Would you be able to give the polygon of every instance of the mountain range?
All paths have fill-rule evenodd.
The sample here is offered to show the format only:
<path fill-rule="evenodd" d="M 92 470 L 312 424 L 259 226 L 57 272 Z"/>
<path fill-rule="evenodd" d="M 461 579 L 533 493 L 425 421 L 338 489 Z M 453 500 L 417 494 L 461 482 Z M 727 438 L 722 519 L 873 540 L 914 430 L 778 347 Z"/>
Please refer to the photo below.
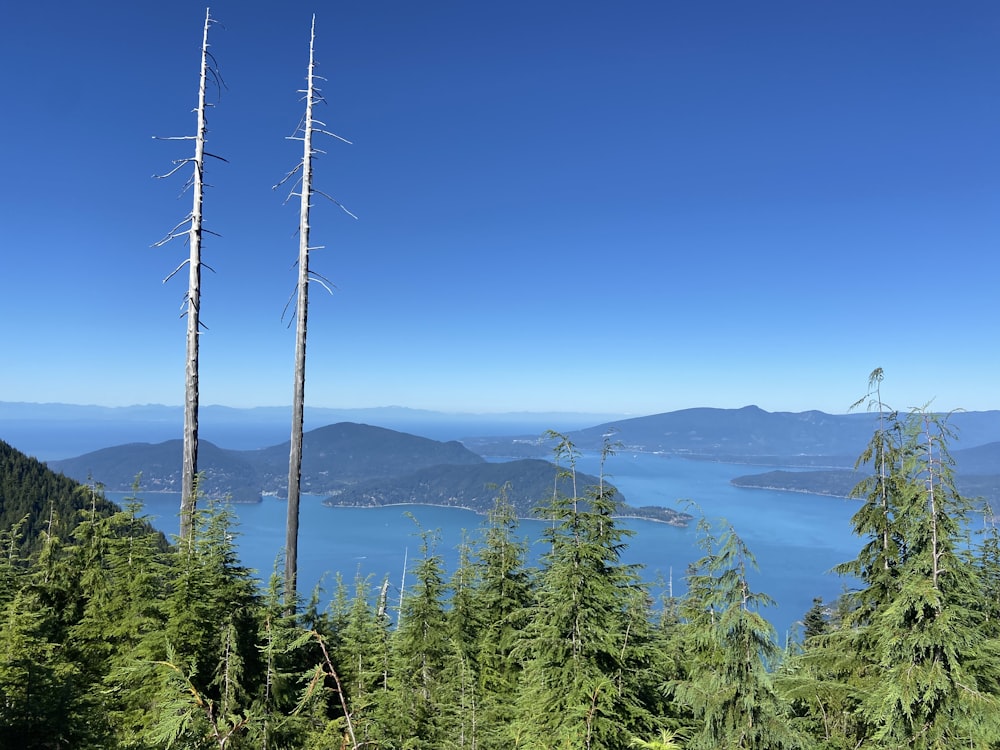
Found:
<path fill-rule="evenodd" d="M 539 431 L 510 434 L 519 426 L 533 427 L 550 415 L 538 415 L 519 423 L 515 414 L 489 422 L 494 433 L 443 442 L 382 427 L 343 422 L 308 431 L 303 469 L 303 492 L 332 496 L 331 502 L 359 505 L 409 501 L 483 508 L 484 487 L 511 483 L 518 508 L 527 509 L 551 492 L 552 465 L 545 483 L 536 477 L 539 465 L 528 462 L 551 457 L 551 443 Z M 741 486 L 845 496 L 858 480 L 853 464 L 875 430 L 877 417 L 874 413 L 768 412 L 752 405 L 738 409 L 698 408 L 603 422 L 564 431 L 580 451 L 596 451 L 609 439 L 623 450 L 747 465 L 748 472 L 732 481 Z M 262 492 L 282 495 L 287 475 L 288 441 L 248 450 L 245 445 L 254 436 L 276 434 L 279 417 L 287 417 L 287 410 L 208 407 L 213 423 L 226 434 L 243 436 L 241 450 L 202 439 L 200 467 L 204 469 L 203 490 L 231 495 L 237 500 L 252 501 Z M 179 481 L 178 440 L 153 443 L 131 443 L 90 452 L 75 458 L 48 462 L 54 468 L 80 480 L 98 479 L 109 488 L 127 488 L 141 469 L 143 486 L 152 490 L 176 490 Z M 1000 506 L 1000 411 L 956 412 L 948 418 L 958 437 L 951 447 L 960 491 Z M 81 409 L 73 416 L 88 424 L 88 414 L 115 422 L 103 407 L 67 407 L 38 404 L 40 416 L 33 422 L 31 404 L 0 404 L 0 439 L 11 426 L 66 424 L 68 408 Z M 128 416 L 136 430 L 145 423 L 154 434 L 168 421 L 177 435 L 176 407 L 133 407 Z M 398 423 L 432 424 L 435 413 L 391 408 L 373 411 Z M 458 424 L 473 428 L 475 415 L 437 415 L 453 432 Z M 753 465 L 774 470 L 754 474 Z M 496 469 L 501 458 L 507 469 Z M 312 419 L 323 418 L 322 409 Z"/>
<path fill-rule="evenodd" d="M 851 467 L 877 427 L 877 415 L 872 413 L 829 414 L 818 411 L 792 412 L 768 412 L 756 406 L 747 406 L 739 409 L 695 408 L 607 422 L 566 433 L 581 450 L 598 450 L 608 435 L 625 450 L 670 454 L 689 458 L 761 465 L 817 465 Z M 957 433 L 959 439 L 952 449 L 980 446 L 1000 440 L 1000 411 L 956 412 L 947 419 Z M 483 456 L 542 455 L 546 449 L 544 442 L 530 435 L 462 439 L 466 446 Z"/>
<path fill-rule="evenodd" d="M 302 492 L 326 497 L 329 505 L 364 507 L 405 504 L 425 504 L 468 508 L 483 513 L 490 509 L 501 486 L 519 514 L 527 518 L 541 502 L 552 494 L 558 470 L 552 462 L 536 459 L 491 463 L 456 441 L 443 442 L 370 425 L 342 422 L 306 432 L 303 439 Z M 171 440 L 155 444 L 134 443 L 100 449 L 75 458 L 48 462 L 52 469 L 81 482 L 99 482 L 106 490 L 125 491 L 138 479 L 144 491 L 180 491 L 181 440 Z M 234 502 L 258 502 L 262 493 L 283 496 L 287 493 L 289 442 L 254 450 L 229 450 L 201 440 L 199 450 L 200 490 L 208 496 L 230 497 Z M 636 508 L 626 505 L 622 514 L 682 525 L 691 517 L 665 508 Z M 597 486 L 600 478 L 583 473 L 576 474 L 579 487 Z M 560 492 L 570 492 L 570 479 L 559 479 Z"/>
<path fill-rule="evenodd" d="M 732 482 L 738 486 L 826 495 L 847 496 L 862 476 L 854 470 L 855 463 L 877 426 L 878 414 L 864 413 L 833 415 L 817 411 L 795 412 L 767 412 L 753 405 L 737 409 L 696 408 L 609 422 L 567 433 L 580 450 L 597 450 L 610 436 L 623 450 L 663 454 L 685 458 L 781 469 L 735 477 Z M 955 464 L 957 488 L 965 495 L 987 501 L 994 508 L 1000 507 L 1000 410 L 977 412 L 956 412 L 946 417 L 957 438 L 950 448 Z M 533 435 L 470 438 L 462 442 L 482 456 L 540 456 L 546 449 L 544 442 Z"/>

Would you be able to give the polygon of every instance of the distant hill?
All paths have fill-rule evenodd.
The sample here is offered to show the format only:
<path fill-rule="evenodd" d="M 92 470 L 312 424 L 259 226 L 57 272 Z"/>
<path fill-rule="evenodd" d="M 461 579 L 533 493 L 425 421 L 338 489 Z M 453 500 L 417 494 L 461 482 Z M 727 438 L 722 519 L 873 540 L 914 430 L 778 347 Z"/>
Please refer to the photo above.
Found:
<path fill-rule="evenodd" d="M 370 506 L 409 503 L 467 507 L 483 513 L 491 507 L 498 487 L 509 483 L 511 499 L 524 516 L 551 494 L 557 469 L 554 464 L 541 460 L 489 463 L 456 441 L 442 442 L 368 425 L 342 422 L 310 431 L 304 435 L 302 492 L 329 496 L 331 505 Z M 143 488 L 152 491 L 180 491 L 181 441 L 174 440 L 156 444 L 133 443 L 99 450 L 71 459 L 50 462 L 51 468 L 74 478 L 93 479 L 114 492 L 129 489 L 141 471 Z M 253 451 L 231 451 L 202 441 L 199 458 L 202 491 L 211 496 L 231 496 L 236 502 L 260 501 L 261 492 L 286 495 L 289 446 L 288 442 Z M 689 517 L 673 510 L 628 508 L 629 515 L 683 525 Z M 577 476 L 581 487 L 598 483 L 598 478 L 584 474 Z"/>
<path fill-rule="evenodd" d="M 535 459 L 524 459 L 509 462 L 459 466 L 455 465 L 429 467 L 390 481 L 374 480 L 354 484 L 337 493 L 325 502 L 330 505 L 368 507 L 415 503 L 467 508 L 481 511 L 490 508 L 502 485 L 507 485 L 506 494 L 520 517 L 533 517 L 535 509 L 552 495 L 556 468 L 551 462 Z M 691 519 L 690 515 L 666 508 L 651 507 L 637 508 L 624 504 L 621 515 L 684 526 Z M 588 474 L 577 473 L 578 489 L 598 486 L 599 478 Z M 559 491 L 564 495 L 572 495 L 572 489 L 568 477 L 559 482 Z"/>
<path fill-rule="evenodd" d="M 54 472 L 40 462 L 20 452 L 7 443 L 0 440 L 0 532 L 6 532 L 20 524 L 14 548 L 25 555 L 38 550 L 42 532 L 48 530 L 50 523 L 54 524 L 53 534 L 67 540 L 80 519 L 80 511 L 92 510 L 100 517 L 110 516 L 119 510 L 118 506 L 98 495 L 94 495 L 88 488 L 67 477 Z M 5 547 L 5 556 L 11 551 Z"/>
<path fill-rule="evenodd" d="M 313 494 L 327 493 L 361 481 L 401 476 L 421 469 L 442 465 L 477 465 L 485 463 L 484 459 L 456 441 L 442 442 L 380 427 L 345 422 L 310 430 L 303 437 L 302 491 Z M 290 443 L 287 441 L 261 450 L 235 452 L 255 467 L 263 491 L 284 493 L 287 489 L 288 466 Z"/>
<path fill-rule="evenodd" d="M 690 458 L 778 466 L 815 466 L 849 468 L 873 434 L 878 416 L 867 412 L 833 415 L 818 411 L 794 412 L 767 412 L 753 405 L 738 409 L 696 408 L 604 423 L 567 434 L 579 449 L 598 450 L 607 434 L 632 451 L 665 453 Z M 957 412 L 948 419 L 959 435 L 953 450 L 1000 440 L 1000 411 Z M 550 446 L 536 435 L 465 440 L 466 445 L 481 455 L 528 457 L 544 455 Z"/>
<path fill-rule="evenodd" d="M 444 443 L 377 427 L 352 423 L 339 423 L 307 432 L 303 439 L 303 492 L 314 494 L 329 493 L 361 480 L 395 476 L 438 464 L 481 464 L 485 460 L 456 442 Z M 155 444 L 133 443 L 106 448 L 74 458 L 48 462 L 51 468 L 79 480 L 93 479 L 102 483 L 108 490 L 122 491 L 130 488 L 137 474 L 141 472 L 143 488 L 153 491 L 180 491 L 181 440 L 171 440 Z M 199 470 L 203 475 L 201 490 L 209 495 L 234 494 L 235 500 L 260 499 L 260 492 L 282 494 L 287 491 L 289 442 L 253 451 L 226 450 L 206 441 L 199 441 Z"/>
<path fill-rule="evenodd" d="M 735 477 L 731 481 L 735 486 L 847 497 L 865 474 L 850 469 L 813 471 L 792 471 L 778 470 Z M 1000 509 L 1000 442 L 993 442 L 982 446 L 953 451 L 956 486 L 963 495 L 972 498 L 980 498 L 987 502 L 995 512 Z"/>
<path fill-rule="evenodd" d="M 112 407 L 50 403 L 0 402 L 0 438 L 45 461 L 66 459 L 106 447 L 137 442 L 157 443 L 182 438 L 183 408 L 179 406 L 147 405 Z M 438 440 L 460 439 L 470 435 L 508 435 L 526 433 L 540 434 L 546 429 L 570 430 L 584 427 L 616 417 L 611 414 L 565 412 L 449 413 L 393 406 L 370 408 L 339 409 L 305 406 L 305 428 L 309 430 L 342 421 L 374 425 Z M 236 408 L 204 404 L 199 410 L 199 438 L 235 450 L 254 450 L 286 440 L 290 436 L 291 406 Z"/>
<path fill-rule="evenodd" d="M 182 444 L 181 440 L 171 440 L 158 443 L 130 443 L 101 449 L 75 458 L 48 462 L 50 468 L 82 482 L 99 482 L 108 491 L 128 491 L 132 486 L 141 473 L 141 485 L 146 491 L 160 492 L 165 491 L 180 492 Z M 225 450 L 203 439 L 199 444 L 199 462 L 202 475 L 201 489 L 206 495 L 214 497 L 230 496 L 237 502 L 260 501 L 260 491 L 257 469 L 236 451 Z"/>

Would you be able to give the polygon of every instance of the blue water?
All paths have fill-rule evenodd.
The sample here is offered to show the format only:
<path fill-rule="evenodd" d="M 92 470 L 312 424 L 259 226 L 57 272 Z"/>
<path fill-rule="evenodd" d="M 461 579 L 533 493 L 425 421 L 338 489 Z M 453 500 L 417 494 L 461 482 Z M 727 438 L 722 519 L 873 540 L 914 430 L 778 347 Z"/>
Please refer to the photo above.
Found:
<path fill-rule="evenodd" d="M 849 518 L 858 507 L 856 501 L 803 494 L 739 488 L 730 485 L 730 478 L 755 471 L 749 466 L 695 461 L 647 454 L 621 454 L 610 459 L 606 469 L 631 504 L 682 508 L 677 501 L 692 500 L 709 520 L 730 523 L 756 556 L 761 570 L 751 578 L 755 590 L 768 594 L 778 605 L 765 611 L 782 640 L 819 595 L 829 602 L 842 592 L 845 581 L 827 572 L 836 564 L 854 558 L 862 542 L 851 534 Z M 486 519 L 470 511 L 423 506 L 400 506 L 372 509 L 323 507 L 320 497 L 303 496 L 300 511 L 299 570 L 300 590 L 307 592 L 322 579 L 327 593 L 332 589 L 334 574 L 339 572 L 349 584 L 358 572 L 379 581 L 387 574 L 397 596 L 405 567 L 411 567 L 420 552 L 419 528 L 439 532 L 438 548 L 451 572 L 463 534 L 474 535 Z M 693 522 L 686 530 L 652 522 L 629 520 L 623 524 L 636 533 L 628 541 L 624 561 L 643 565 L 643 577 L 661 591 L 672 584 L 674 594 L 682 594 L 684 569 L 701 555 Z M 267 496 L 261 504 L 233 506 L 239 519 L 238 542 L 242 562 L 267 578 L 284 543 L 286 503 Z M 140 494 L 155 525 L 169 535 L 177 532 L 178 495 Z M 543 523 L 524 520 L 519 533 L 524 539 L 537 540 Z M 578 465 L 583 472 L 597 473 L 597 457 L 583 456 Z M 536 559 L 542 544 L 532 543 L 532 557 Z M 125 493 L 109 493 L 118 502 Z"/>

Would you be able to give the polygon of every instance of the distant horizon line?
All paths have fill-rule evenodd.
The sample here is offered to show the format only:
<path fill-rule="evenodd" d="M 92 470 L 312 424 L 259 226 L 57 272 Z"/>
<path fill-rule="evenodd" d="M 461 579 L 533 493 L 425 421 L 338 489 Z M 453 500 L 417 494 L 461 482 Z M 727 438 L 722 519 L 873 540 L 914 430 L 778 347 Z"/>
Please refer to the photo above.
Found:
<path fill-rule="evenodd" d="M 738 411 L 744 409 L 757 409 L 770 413 L 804 413 L 813 411 L 833 415 L 844 415 L 865 412 L 861 409 L 855 410 L 827 411 L 817 408 L 795 410 L 789 409 L 766 409 L 755 404 L 747 404 L 737 407 L 723 407 L 706 405 L 682 407 L 672 409 L 635 412 L 574 409 L 533 410 L 529 409 L 515 409 L 500 411 L 480 411 L 448 410 L 390 404 L 377 406 L 324 406 L 306 405 L 305 409 L 338 412 L 398 411 L 455 417 L 491 417 L 545 415 L 567 415 L 590 416 L 629 419 L 695 409 L 713 409 L 723 411 Z M 86 409 L 122 410 L 147 408 L 184 409 L 183 404 L 167 404 L 154 402 L 113 405 L 90 403 L 76 403 L 64 401 L 10 401 L 0 400 L 0 405 L 52 407 L 68 407 Z M 226 409 L 236 411 L 273 410 L 291 410 L 291 404 L 283 405 L 232 406 L 225 404 L 214 403 L 200 405 L 200 409 Z"/>

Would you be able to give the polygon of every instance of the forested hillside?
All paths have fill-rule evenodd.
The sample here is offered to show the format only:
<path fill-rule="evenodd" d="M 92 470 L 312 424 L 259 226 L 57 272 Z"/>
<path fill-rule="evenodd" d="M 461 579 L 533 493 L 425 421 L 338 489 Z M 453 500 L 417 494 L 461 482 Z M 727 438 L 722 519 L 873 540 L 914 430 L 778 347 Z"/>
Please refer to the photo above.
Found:
<path fill-rule="evenodd" d="M 359 481 L 398 476 L 435 465 L 479 465 L 485 460 L 454 441 L 442 442 L 374 426 L 351 423 L 337 423 L 312 430 L 304 435 L 303 464 L 303 491 L 318 494 L 334 492 Z M 138 470 L 143 472 L 144 484 L 152 490 L 180 491 L 179 439 L 156 444 L 138 443 L 109 447 L 74 458 L 50 462 L 53 468 L 77 479 L 87 476 L 97 477 L 110 489 L 121 491 L 130 487 Z M 202 491 L 221 497 L 238 492 L 259 498 L 260 492 L 283 493 L 287 488 L 289 441 L 255 450 L 229 450 L 201 440 L 200 459 Z"/>
<path fill-rule="evenodd" d="M 853 469 L 824 469 L 820 470 L 777 470 L 734 477 L 731 481 L 736 487 L 759 488 L 845 497 L 849 496 L 863 474 Z M 1000 442 L 992 442 L 987 444 L 953 452 L 957 474 L 956 485 L 961 494 L 975 499 L 980 508 L 985 508 L 990 516 L 1000 507 Z"/>
<path fill-rule="evenodd" d="M 556 468 L 551 462 L 538 459 L 491 464 L 456 441 L 441 442 L 380 427 L 351 423 L 337 423 L 306 432 L 304 438 L 302 491 L 327 496 L 327 505 L 365 507 L 399 504 L 421 504 L 468 508 L 484 514 L 492 507 L 494 487 L 507 486 L 508 497 L 521 518 L 532 516 L 540 498 L 550 495 Z M 157 444 L 137 443 L 110 447 L 70 459 L 50 462 L 51 467 L 78 479 L 96 477 L 108 490 L 125 491 L 133 484 L 137 471 L 142 473 L 144 488 L 153 491 L 180 491 L 181 443 L 176 440 Z M 239 502 L 258 502 L 262 492 L 286 495 L 289 442 L 250 451 L 226 450 L 206 441 L 200 441 L 200 490 L 207 496 Z M 624 514 L 684 526 L 691 516 L 671 508 L 626 508 Z M 580 473 L 579 481 L 585 485 L 597 481 L 596 477 Z"/>
<path fill-rule="evenodd" d="M 390 580 L 338 581 L 328 608 L 315 597 L 289 612 L 276 581 L 262 590 L 236 558 L 232 518 L 224 508 L 210 505 L 195 514 L 193 535 L 181 546 L 166 548 L 144 522 L 138 500 L 103 515 L 95 502 L 75 506 L 75 524 L 45 526 L 36 552 L 21 552 L 24 527 L 4 530 L 0 573 L 0 747 L 203 748 L 580 748 L 622 750 L 628 747 L 665 748 L 993 748 L 1000 741 L 1000 539 L 993 528 L 983 537 L 968 537 L 969 501 L 954 489 L 946 423 L 919 412 L 903 418 L 885 415 L 864 453 L 866 472 L 856 492 L 862 502 L 852 522 L 859 539 L 859 554 L 840 568 L 858 584 L 838 602 L 815 602 L 797 639 L 781 645 L 759 609 L 769 598 L 751 586 L 754 557 L 733 527 L 699 522 L 702 556 L 687 567 L 685 595 L 653 602 L 636 569 L 620 562 L 629 535 L 613 519 L 620 510 L 614 491 L 602 484 L 542 500 L 548 525 L 539 566 L 529 569 L 514 507 L 500 490 L 481 536 L 467 540 L 457 570 L 445 570 L 431 530 L 401 592 Z M 40 514 L 70 485 L 7 448 L 0 485 L 34 495 Z M 572 476 L 576 449 L 563 440 L 558 461 Z"/>
<path fill-rule="evenodd" d="M 52 472 L 42 463 L 21 453 L 5 442 L 0 441 L 0 532 L 17 531 L 7 542 L 13 549 L 5 545 L 5 554 L 14 554 L 13 550 L 22 555 L 37 552 L 43 532 L 56 528 L 64 529 L 75 524 L 78 512 L 86 508 L 100 516 L 108 516 L 117 508 L 97 492 L 66 477 Z"/>

